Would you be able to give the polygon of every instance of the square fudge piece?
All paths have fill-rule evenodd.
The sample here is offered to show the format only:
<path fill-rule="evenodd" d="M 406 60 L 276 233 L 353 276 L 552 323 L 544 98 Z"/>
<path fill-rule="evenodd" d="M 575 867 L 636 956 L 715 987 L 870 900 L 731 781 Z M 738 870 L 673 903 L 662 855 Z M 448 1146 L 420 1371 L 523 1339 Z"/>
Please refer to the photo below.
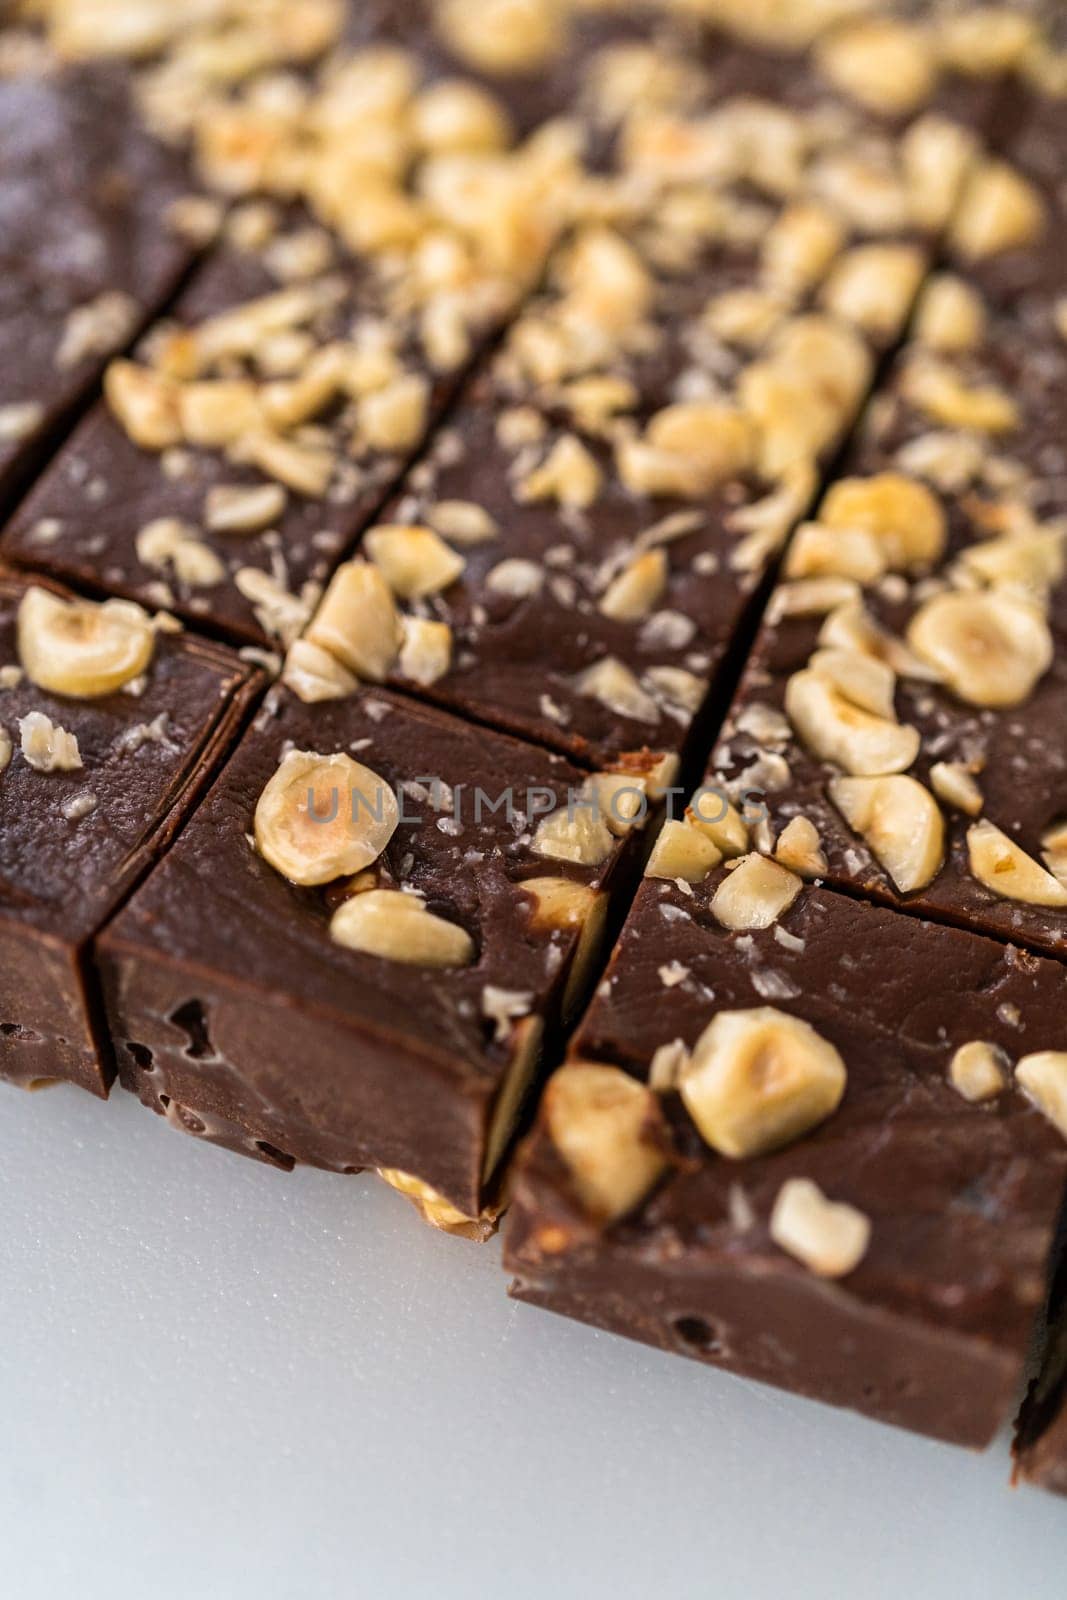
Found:
<path fill-rule="evenodd" d="M 0 1077 L 27 1086 L 64 1078 L 105 1097 L 114 1074 L 89 953 L 92 938 L 167 846 L 243 715 L 254 684 L 247 668 L 221 646 L 156 627 L 140 608 L 120 601 L 101 605 L 69 599 L 60 591 L 0 573 Z"/>
<path fill-rule="evenodd" d="M 0 503 L 10 499 L 44 457 L 60 425 L 97 378 L 106 360 L 129 342 L 147 316 L 166 300 L 192 257 L 191 247 L 167 227 L 167 212 L 189 183 L 181 160 L 140 128 L 125 75 L 111 64 L 61 68 L 44 50 L 13 34 L 0 43 L 0 369 L 4 373 L 0 403 Z"/>
<path fill-rule="evenodd" d="M 838 482 L 831 486 L 812 522 L 799 528 L 711 764 L 714 776 L 730 790 L 763 789 L 772 839 L 796 821 L 818 835 L 818 871 L 832 884 L 1061 956 L 1067 951 L 1067 477 L 1063 446 L 1067 384 L 1067 344 L 1058 330 L 1059 304 L 1041 289 L 1021 294 L 1010 317 L 987 302 L 966 278 L 946 274 L 930 280 L 918 307 L 914 335 L 870 412 Z"/>
<path fill-rule="evenodd" d="M 431 1219 L 476 1230 L 547 1036 L 578 1003 L 601 942 L 610 894 L 638 844 L 638 819 L 618 789 L 639 800 L 650 786 L 635 767 L 616 780 L 592 780 L 560 758 L 384 694 L 363 692 L 345 701 L 309 706 L 276 690 L 169 857 L 100 941 L 99 957 L 123 1083 L 179 1128 L 288 1168 L 298 1161 L 344 1172 L 377 1166 L 423 1199 Z"/>
<path fill-rule="evenodd" d="M 291 83 L 286 116 L 262 105 L 252 89 L 220 109 L 216 99 L 188 132 L 195 143 L 198 174 L 215 190 L 236 198 L 218 248 L 178 300 L 169 321 L 150 330 L 133 359 L 113 362 L 105 375 L 104 397 L 52 464 L 2 541 L 8 559 L 85 585 L 161 605 L 245 644 L 288 643 L 306 619 L 325 579 L 423 443 L 467 367 L 539 275 L 565 215 L 565 196 L 580 174 L 573 140 L 562 137 L 515 144 L 504 111 L 483 94 L 433 101 L 414 58 L 399 49 L 370 49 L 340 55 L 316 78 Z M 369 176 L 357 158 L 368 142 L 389 169 Z M 247 152 L 266 144 L 273 159 L 248 163 Z"/>
<path fill-rule="evenodd" d="M 1046 1271 L 1067 1173 L 1067 1040 L 1061 967 L 980 937 L 932 925 L 812 887 L 760 856 L 747 856 L 733 868 L 646 881 L 567 1064 L 548 1082 L 536 1129 L 518 1159 L 505 1247 L 514 1296 L 732 1371 L 951 1441 L 982 1446 L 1009 1416 L 1046 1286 Z M 653 855 L 652 871 L 685 867 L 677 838 L 671 861 Z"/>

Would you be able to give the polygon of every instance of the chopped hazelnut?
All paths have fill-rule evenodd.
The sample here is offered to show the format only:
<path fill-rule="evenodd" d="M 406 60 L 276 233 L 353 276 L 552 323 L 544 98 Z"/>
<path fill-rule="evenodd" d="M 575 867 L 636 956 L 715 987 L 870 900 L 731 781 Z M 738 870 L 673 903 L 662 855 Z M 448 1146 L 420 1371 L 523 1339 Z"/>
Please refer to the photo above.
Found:
<path fill-rule="evenodd" d="M 794 1142 L 835 1112 L 845 1091 L 847 1073 L 837 1049 L 805 1022 L 770 1006 L 748 1010 L 719 1012 L 701 1035 L 679 1077 L 679 1089 L 687 1109 L 704 1140 L 723 1155 L 738 1160 L 756 1156 Z"/>
<path fill-rule="evenodd" d="M 544 1094 L 542 1114 L 548 1133 L 586 1210 L 598 1220 L 611 1223 L 631 1211 L 646 1195 L 667 1167 L 662 1119 L 655 1093 L 616 1067 L 577 1062 L 564 1066 L 550 1080 Z"/>
<path fill-rule="evenodd" d="M 417 897 L 402 891 L 373 890 L 344 902 L 332 916 L 329 936 L 336 943 L 365 954 L 409 965 L 446 968 L 470 965 L 475 953 L 473 940 L 464 928 L 428 911 Z"/>
<path fill-rule="evenodd" d="M 324 755 L 302 751 L 289 751 L 262 792 L 256 806 L 254 828 L 256 847 L 265 860 L 291 882 L 303 885 L 321 885 L 360 871 L 378 858 L 395 832 L 400 817 L 396 798 L 388 784 L 374 772 L 343 753 Z"/>
<path fill-rule="evenodd" d="M 1007 1084 L 1007 1060 L 1003 1051 L 993 1044 L 983 1041 L 975 1040 L 962 1045 L 955 1051 L 949 1066 L 949 1080 L 953 1088 L 968 1102 L 978 1103 L 997 1097 Z"/>
<path fill-rule="evenodd" d="M 769 1223 L 770 1235 L 776 1244 L 818 1276 L 834 1279 L 844 1277 L 854 1271 L 867 1253 L 871 1232 L 871 1222 L 861 1211 L 847 1204 L 830 1202 L 814 1182 L 799 1177 L 786 1180 L 778 1193 Z"/>
<path fill-rule="evenodd" d="M 711 913 L 722 926 L 735 931 L 764 929 L 772 926 L 791 905 L 803 887 L 802 880 L 784 866 L 757 853 L 750 853 L 740 859 L 732 871 L 719 883 L 710 905 Z"/>

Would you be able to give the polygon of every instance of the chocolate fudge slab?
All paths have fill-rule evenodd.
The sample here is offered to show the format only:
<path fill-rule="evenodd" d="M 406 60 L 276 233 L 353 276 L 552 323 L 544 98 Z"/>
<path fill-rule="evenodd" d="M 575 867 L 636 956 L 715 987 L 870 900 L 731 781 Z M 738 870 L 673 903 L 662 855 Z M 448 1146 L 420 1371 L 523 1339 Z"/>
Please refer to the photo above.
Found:
<path fill-rule="evenodd" d="M 709 770 L 729 786 L 751 780 L 765 789 L 771 827 L 777 834 L 796 816 L 806 816 L 820 836 L 827 882 L 1061 956 L 1067 951 L 1067 902 L 1043 863 L 1055 869 L 1054 834 L 1067 815 L 1067 593 L 1063 562 L 1063 520 L 1067 513 L 1067 464 L 1063 451 L 1063 397 L 1067 389 L 1067 345 L 1058 329 L 1057 303 L 1040 289 L 1021 295 L 1010 317 L 981 296 L 973 301 L 984 322 L 968 351 L 947 355 L 931 344 L 935 295 L 977 294 L 967 279 L 935 280 L 920 306 L 915 339 L 902 353 L 843 468 L 856 517 L 865 517 L 857 491 L 875 496 L 890 483 L 912 499 L 917 517 L 934 513 L 944 522 L 944 547 L 934 561 L 885 572 L 859 584 L 830 546 L 810 560 L 800 534 L 785 559 L 785 581 L 773 597 Z M 867 838 L 850 827 L 831 796 L 843 769 L 798 735 L 785 711 L 790 682 L 826 647 L 886 655 L 898 669 L 893 714 L 922 735 L 916 760 L 906 770 L 937 798 L 945 832 L 944 861 L 927 883 L 905 888 L 891 877 Z M 971 689 L 960 679 L 938 682 L 936 663 L 905 648 L 909 627 L 936 612 L 939 592 L 986 594 L 982 604 L 1024 624 L 1017 653 L 1037 649 L 1032 685 L 1024 679 L 1002 706 L 995 672 Z M 979 821 L 991 822 L 1032 860 L 1039 875 L 1036 904 L 975 874 L 968 840 Z M 962 424 L 976 395 L 983 405 L 1010 406 L 1012 426 L 984 432 Z M 942 787 L 946 765 L 970 778 L 975 791 L 962 799 Z M 929 384 L 931 373 L 949 381 L 947 402 Z M 832 491 L 816 517 L 834 519 Z M 1036 553 L 1040 568 L 1018 566 Z"/>
<path fill-rule="evenodd" d="M 1046 1267 L 1067 1172 L 1067 1142 L 1006 1077 L 1001 1094 L 983 1103 L 968 1103 L 949 1081 L 949 1065 L 960 1046 L 981 1039 L 1010 1058 L 1063 1045 L 1063 972 L 1058 966 L 981 938 L 925 924 L 818 889 L 806 887 L 773 927 L 730 933 L 710 914 L 710 896 L 724 878 L 719 871 L 684 895 L 680 884 L 649 880 L 643 885 L 604 981 L 572 1045 L 573 1062 L 607 1063 L 638 1083 L 658 1083 L 645 1145 L 624 1146 L 614 1170 L 620 1185 L 633 1158 L 658 1140 L 664 1172 L 653 1186 L 637 1177 L 631 1209 L 605 1222 L 590 1210 L 549 1130 L 548 1098 L 571 1066 L 551 1080 L 536 1129 L 520 1154 L 505 1242 L 513 1296 L 716 1366 L 971 1447 L 986 1443 L 1011 1411 L 1036 1314 L 1044 1298 Z M 848 1077 L 839 1109 L 810 1132 L 775 1152 L 731 1160 L 703 1142 L 657 1052 L 684 1058 L 718 1014 L 767 1008 L 787 1025 L 799 1018 L 841 1054 Z M 773 1242 L 769 1222 L 784 1184 L 797 1178 L 814 1183 L 834 1204 L 854 1207 L 870 1225 L 866 1251 L 845 1275 L 821 1276 Z M 598 1147 L 593 1129 L 585 1146 L 589 1170 Z M 775 1053 L 768 1045 L 766 1081 L 774 1084 Z M 580 1130 L 570 1140 L 578 1160 Z"/>
<path fill-rule="evenodd" d="M 91 699 L 45 692 L 21 669 L 15 622 L 29 581 L 0 573 L 0 751 L 0 920 L 0 1078 L 28 1087 L 62 1078 L 105 1097 L 115 1069 L 98 1014 L 96 983 L 89 957 L 90 941 L 169 843 L 244 713 L 256 676 L 223 647 L 180 633 L 158 632 L 149 664 L 130 685 Z M 34 729 L 38 714 L 77 739 L 80 766 L 47 771 L 47 754 L 29 759 L 26 728 Z"/>
<path fill-rule="evenodd" d="M 107 359 L 131 340 L 142 323 L 169 297 L 192 258 L 192 249 L 167 226 L 168 207 L 187 190 L 189 181 L 181 158 L 151 138 L 140 125 L 125 75 L 111 64 L 60 68 L 43 57 L 25 70 L 5 72 L 0 57 L 0 371 L 0 504 L 6 503 L 43 459 L 64 419 L 91 389 Z"/>
<path fill-rule="evenodd" d="M 99 942 L 99 958 L 122 1082 L 153 1109 L 199 1136 L 286 1167 L 302 1162 L 342 1172 L 377 1166 L 418 1181 L 468 1218 L 478 1217 L 536 1059 L 541 1031 L 552 1034 L 562 1007 L 572 1008 L 608 902 L 637 843 L 603 837 L 592 852 L 577 843 L 568 860 L 539 853 L 539 826 L 588 778 L 561 758 L 479 730 L 385 693 L 365 691 L 347 700 L 309 706 L 275 691 L 174 849 Z M 405 817 L 360 882 L 298 888 L 258 852 L 251 834 L 257 802 L 284 755 L 292 750 L 349 754 L 402 799 Z M 464 957 L 444 968 L 345 946 L 331 939 L 331 916 L 359 888 L 399 896 L 464 929 L 473 943 Z M 537 894 L 547 878 L 552 902 Z"/>
<path fill-rule="evenodd" d="M 931 126 L 890 133 L 844 107 L 787 110 L 773 100 L 736 96 L 716 104 L 705 119 L 651 111 L 654 134 L 624 151 L 614 175 L 620 205 L 636 182 L 641 212 L 615 227 L 579 226 L 551 261 L 546 291 L 532 299 L 395 498 L 362 540 L 362 555 L 404 544 L 403 527 L 428 528 L 452 547 L 443 579 L 402 576 L 394 591 L 405 624 L 434 629 L 447 643 L 432 663 L 398 648 L 388 667 L 398 687 L 596 766 L 644 743 L 685 756 L 702 744 L 723 662 L 744 630 L 776 549 L 805 509 L 867 393 L 878 354 L 902 329 L 952 201 L 973 143 L 963 129 L 934 128 L 933 141 L 950 170 L 939 219 L 916 204 L 907 153 L 930 148 Z M 798 157 L 782 196 L 772 165 L 735 154 L 749 138 L 758 148 L 782 138 Z M 890 210 L 873 222 L 862 201 L 866 184 L 884 181 L 891 196 Z M 822 184 L 841 185 L 843 221 L 822 201 Z"/>
<path fill-rule="evenodd" d="M 101 400 L 74 432 L 22 506 L 0 544 L 7 559 L 92 588 L 166 606 L 192 623 L 208 626 L 246 645 L 278 645 L 306 616 L 322 582 L 383 499 L 411 451 L 372 451 L 357 461 L 339 443 L 343 425 L 333 407 L 333 437 L 314 441 L 337 453 L 334 468 L 323 492 L 305 493 L 217 450 L 176 445 L 162 451 L 142 448 L 130 437 L 106 400 Z M 199 271 L 164 326 L 149 333 L 147 343 L 179 349 L 183 333 L 285 289 L 269 267 L 272 247 L 284 253 L 286 241 L 309 235 L 307 217 L 283 221 L 276 234 L 258 249 L 225 244 Z M 282 324 L 283 330 L 322 343 L 343 337 L 348 326 L 373 311 L 367 277 L 358 267 L 333 255 L 328 269 L 293 289 L 306 292 L 311 313 Z M 209 526 L 208 501 L 213 492 L 267 487 L 278 503 L 232 531 Z M 161 519 L 174 519 L 206 554 L 206 570 L 188 559 L 155 553 L 138 536 Z M 452 388 L 444 377 L 429 384 L 425 428 L 430 428 Z"/>

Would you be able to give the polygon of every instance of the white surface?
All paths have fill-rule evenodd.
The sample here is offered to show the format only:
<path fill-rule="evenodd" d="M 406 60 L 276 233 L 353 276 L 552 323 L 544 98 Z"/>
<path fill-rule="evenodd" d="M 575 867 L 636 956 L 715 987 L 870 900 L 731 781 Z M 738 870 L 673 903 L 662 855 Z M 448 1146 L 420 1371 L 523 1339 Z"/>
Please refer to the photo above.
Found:
<path fill-rule="evenodd" d="M 210 1600 L 501 1596 L 501 1600 L 670 1594 L 745 1600 L 1062 1598 L 1067 1591 L 1067 1503 L 1007 1487 L 1005 1447 L 980 1459 L 752 1386 L 508 1302 L 497 1249 L 440 1237 L 418 1224 L 408 1205 L 375 1181 L 301 1172 L 289 1177 L 183 1138 L 119 1092 L 107 1108 L 65 1087 L 34 1096 L 0 1088 L 0 1592 L 14 1600 Z"/>

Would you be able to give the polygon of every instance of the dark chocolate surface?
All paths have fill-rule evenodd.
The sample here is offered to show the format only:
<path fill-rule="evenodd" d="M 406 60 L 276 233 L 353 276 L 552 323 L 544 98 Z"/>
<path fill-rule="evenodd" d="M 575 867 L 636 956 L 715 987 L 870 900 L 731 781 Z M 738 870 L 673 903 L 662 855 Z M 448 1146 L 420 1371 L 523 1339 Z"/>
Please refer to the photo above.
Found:
<path fill-rule="evenodd" d="M 1013 1088 L 984 1106 L 967 1103 L 950 1085 L 946 1072 L 955 1048 L 976 1038 L 993 1042 L 1015 1059 L 1027 1052 L 1063 1046 L 1063 969 L 982 938 L 926 925 L 819 890 L 806 889 L 775 928 L 748 934 L 727 933 L 706 910 L 718 874 L 686 896 L 673 883 L 645 882 L 599 993 L 571 1047 L 575 1058 L 610 1062 L 643 1079 L 655 1049 L 677 1038 L 690 1047 L 717 1011 L 771 1005 L 805 1020 L 840 1050 L 849 1074 L 841 1109 L 813 1133 L 775 1154 L 735 1163 L 706 1148 L 675 1094 L 663 1097 L 680 1164 L 632 1214 L 601 1233 L 585 1216 L 545 1130 L 539 1127 L 521 1156 L 505 1248 L 517 1296 L 709 1362 L 951 1440 L 984 1444 L 1008 1415 L 1045 1285 L 1046 1266 L 1067 1171 L 1067 1149 L 1059 1132 Z M 872 1220 L 870 1250 L 847 1279 L 819 1280 L 771 1242 L 767 1219 L 780 1186 L 791 1177 L 813 1178 L 830 1198 L 855 1205 Z"/>
<path fill-rule="evenodd" d="M 96 64 L 0 77 L 0 366 L 4 374 L 1 411 L 18 406 L 31 407 L 25 427 L 0 436 L 0 500 L 5 498 L 47 449 L 51 431 L 72 405 L 87 392 L 113 350 L 128 343 L 142 321 L 166 299 L 193 256 L 189 246 L 167 228 L 166 209 L 189 187 L 182 160 L 141 129 L 124 74 L 118 67 Z M 106 295 L 120 311 L 110 335 L 72 339 L 71 315 L 99 303 Z"/>

